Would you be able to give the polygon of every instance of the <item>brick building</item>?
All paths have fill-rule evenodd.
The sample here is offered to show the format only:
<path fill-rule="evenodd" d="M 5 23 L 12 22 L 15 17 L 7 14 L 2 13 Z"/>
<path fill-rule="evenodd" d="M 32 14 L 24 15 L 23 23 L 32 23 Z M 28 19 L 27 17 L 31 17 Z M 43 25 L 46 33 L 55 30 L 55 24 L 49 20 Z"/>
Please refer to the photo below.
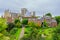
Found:
<path fill-rule="evenodd" d="M 14 21 L 14 19 L 19 18 L 22 22 L 22 19 L 28 19 L 28 23 L 33 21 L 34 22 L 38 24 L 40 27 L 44 21 L 45 19 L 48 24 L 48 26 L 52 27 L 53 25 L 53 27 L 58 25 L 57 24 L 57 23 L 55 19 L 51 19 L 53 18 L 49 16 L 44 16 L 39 19 L 36 17 L 35 12 L 36 11 L 29 12 L 26 8 L 22 8 L 21 11 L 21 13 L 16 13 L 8 11 L 10 10 L 5 10 L 4 14 L 4 18 L 6 18 L 8 20 L 6 21 L 10 23 Z"/>
<path fill-rule="evenodd" d="M 49 27 L 53 27 L 57 26 L 57 21 L 51 17 L 49 16 L 44 16 L 39 20 L 41 20 L 43 24 L 44 21 L 44 19 Z"/>

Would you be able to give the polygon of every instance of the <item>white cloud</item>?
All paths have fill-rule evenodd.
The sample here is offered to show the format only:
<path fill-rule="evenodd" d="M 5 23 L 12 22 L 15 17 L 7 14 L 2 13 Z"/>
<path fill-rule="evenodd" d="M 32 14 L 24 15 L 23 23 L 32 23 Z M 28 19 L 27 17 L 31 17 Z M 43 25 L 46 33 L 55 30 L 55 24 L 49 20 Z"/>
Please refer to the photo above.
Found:
<path fill-rule="evenodd" d="M 9 9 L 13 11 L 13 10 L 16 11 L 20 11 L 20 9 L 24 7 L 31 11 L 31 10 L 35 10 L 37 12 L 37 16 L 38 15 L 43 15 L 43 13 L 50 12 L 52 12 L 55 16 L 54 12 L 55 13 L 59 10 L 60 10 L 60 5 L 59 7 L 60 3 L 60 0 L 0 0 L 0 10 L 3 9 L 4 10 L 5 9 Z M 60 15 L 59 13 L 60 13 L 60 12 L 57 14 L 59 14 Z M 55 12 L 55 10 L 56 10 L 56 11 Z M 42 14 L 41 14 L 41 13 L 42 13 Z"/>

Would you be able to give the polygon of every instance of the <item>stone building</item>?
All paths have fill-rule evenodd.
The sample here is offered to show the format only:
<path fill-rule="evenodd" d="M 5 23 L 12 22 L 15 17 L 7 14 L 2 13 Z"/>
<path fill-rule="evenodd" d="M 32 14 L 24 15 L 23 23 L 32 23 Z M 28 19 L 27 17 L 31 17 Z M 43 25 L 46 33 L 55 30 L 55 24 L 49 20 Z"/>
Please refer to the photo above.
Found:
<path fill-rule="evenodd" d="M 8 10 L 5 10 L 4 14 L 4 18 L 6 18 L 8 22 L 11 22 L 15 19 L 19 17 L 21 19 L 19 20 L 25 19 L 29 19 L 27 20 L 32 19 L 37 19 L 36 15 L 35 17 L 35 12 L 34 11 L 30 12 L 25 8 L 21 8 L 21 13 L 15 13 Z"/>
<path fill-rule="evenodd" d="M 18 18 L 19 13 L 18 15 L 18 13 L 10 12 L 9 10 L 5 10 L 4 14 L 4 18 L 7 19 L 7 22 L 13 22 L 14 19 Z"/>
<path fill-rule="evenodd" d="M 6 21 L 10 23 L 14 21 L 14 19 L 19 18 L 22 22 L 22 19 L 28 19 L 28 24 L 30 22 L 34 22 L 38 24 L 40 27 L 44 21 L 45 19 L 48 24 L 46 24 L 50 27 L 54 26 L 52 27 L 57 26 L 57 23 L 55 19 L 51 19 L 53 18 L 49 16 L 44 16 L 39 19 L 36 17 L 35 12 L 35 11 L 30 12 L 30 10 L 29 12 L 26 8 L 22 8 L 21 11 L 21 13 L 15 13 L 8 10 L 5 10 L 4 14 L 4 18 L 6 18 L 8 20 Z"/>
<path fill-rule="evenodd" d="M 41 20 L 43 24 L 44 21 L 44 19 L 49 27 L 53 27 L 57 26 L 57 21 L 51 17 L 49 16 L 43 16 L 43 18 L 42 16 L 40 20 Z"/>

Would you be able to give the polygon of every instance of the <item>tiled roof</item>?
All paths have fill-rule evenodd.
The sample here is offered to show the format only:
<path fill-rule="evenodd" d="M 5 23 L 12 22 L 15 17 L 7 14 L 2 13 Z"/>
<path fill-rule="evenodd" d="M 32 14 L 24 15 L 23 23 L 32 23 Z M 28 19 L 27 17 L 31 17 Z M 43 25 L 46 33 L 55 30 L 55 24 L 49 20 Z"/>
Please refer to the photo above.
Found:
<path fill-rule="evenodd" d="M 12 12 L 10 13 L 12 17 L 17 17 L 18 15 L 18 13 L 14 13 Z"/>
<path fill-rule="evenodd" d="M 47 19 L 52 20 L 48 22 L 56 22 L 56 20 L 51 18 L 50 16 L 44 16 L 41 18 L 39 19 L 42 20 L 43 23 L 44 19 L 46 19 L 49 20 Z"/>
<path fill-rule="evenodd" d="M 53 18 L 51 22 L 56 22 L 55 18 L 54 20 Z"/>

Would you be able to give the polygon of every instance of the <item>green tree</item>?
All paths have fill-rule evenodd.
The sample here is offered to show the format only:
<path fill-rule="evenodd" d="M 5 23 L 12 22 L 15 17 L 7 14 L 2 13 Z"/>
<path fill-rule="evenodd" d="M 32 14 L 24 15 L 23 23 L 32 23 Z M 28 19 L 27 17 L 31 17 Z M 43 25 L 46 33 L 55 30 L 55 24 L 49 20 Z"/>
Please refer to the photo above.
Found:
<path fill-rule="evenodd" d="M 14 22 L 16 27 L 21 27 L 22 25 L 19 19 L 15 19 Z"/>
<path fill-rule="evenodd" d="M 48 27 L 48 24 L 45 19 L 44 21 L 41 26 L 41 27 L 46 28 L 44 27 Z"/>
<path fill-rule="evenodd" d="M 6 19 L 2 18 L 0 18 L 0 32 L 4 30 L 8 27 L 6 21 Z"/>
<path fill-rule="evenodd" d="M 24 40 L 39 40 L 40 39 L 40 35 L 37 33 L 39 32 L 37 27 L 39 27 L 35 24 L 37 23 L 31 22 L 28 24 L 31 29 L 29 33 L 27 35 L 28 37 L 25 36 L 21 39 Z"/>
<path fill-rule="evenodd" d="M 35 28 L 36 28 L 36 24 L 34 22 L 30 22 L 28 25 L 30 26 L 28 27 Z"/>
<path fill-rule="evenodd" d="M 23 19 L 22 22 L 22 27 L 27 27 L 28 25 L 27 26 L 28 22 L 28 19 Z"/>
<path fill-rule="evenodd" d="M 22 22 L 23 25 L 27 25 L 28 23 L 28 19 L 23 19 Z"/>
<path fill-rule="evenodd" d="M 60 22 L 58 25 L 53 32 L 54 32 L 53 39 L 54 40 L 60 40 Z"/>
<path fill-rule="evenodd" d="M 19 22 L 20 24 L 20 20 L 19 19 L 15 19 L 14 22 L 15 24 Z"/>
<path fill-rule="evenodd" d="M 34 28 L 39 28 L 40 27 L 37 23 L 33 22 L 31 22 L 27 25 L 29 25 L 29 27 Z"/>
<path fill-rule="evenodd" d="M 58 24 L 60 23 L 60 16 L 56 16 L 55 18 Z"/>
<path fill-rule="evenodd" d="M 8 23 L 8 27 L 5 29 L 9 32 L 11 32 L 9 31 L 15 27 L 14 23 Z"/>
<path fill-rule="evenodd" d="M 47 13 L 46 15 L 45 13 L 45 16 L 49 16 L 52 17 L 51 13 Z"/>

